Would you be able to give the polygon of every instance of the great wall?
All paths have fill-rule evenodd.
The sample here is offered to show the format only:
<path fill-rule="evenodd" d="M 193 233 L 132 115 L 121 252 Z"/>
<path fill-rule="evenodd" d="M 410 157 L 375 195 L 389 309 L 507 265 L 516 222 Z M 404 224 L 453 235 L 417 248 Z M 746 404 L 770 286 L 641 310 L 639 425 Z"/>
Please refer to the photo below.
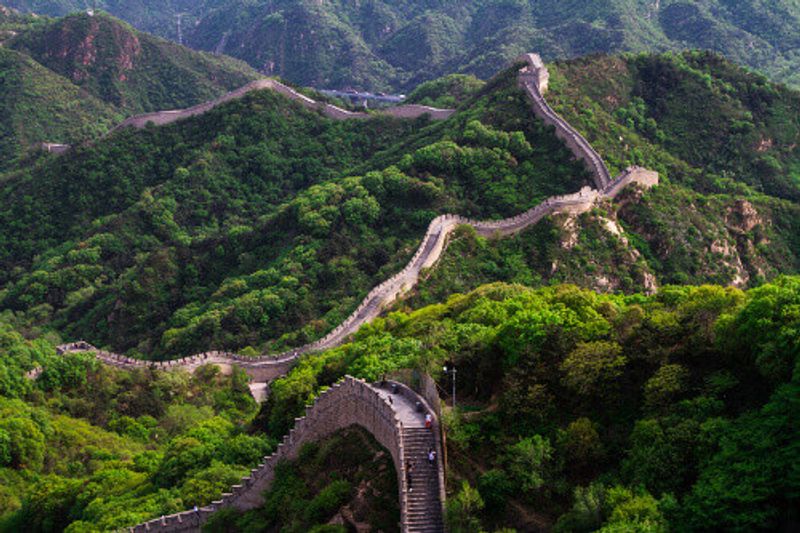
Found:
<path fill-rule="evenodd" d="M 226 369 L 237 366 L 245 370 L 254 382 L 267 382 L 285 374 L 300 355 L 324 350 L 340 345 L 362 325 L 377 317 L 383 309 L 416 285 L 422 272 L 436 263 L 446 248 L 449 235 L 460 225 L 472 226 L 479 235 L 492 238 L 515 234 L 538 222 L 545 216 L 560 213 L 578 214 L 589 210 L 603 199 L 613 199 L 627 186 L 634 183 L 647 189 L 659 183 L 658 173 L 632 166 L 612 180 L 607 167 L 585 138 L 549 107 L 544 97 L 549 79 L 547 69 L 537 54 L 527 54 L 520 59 L 525 65 L 518 73 L 519 86 L 529 97 L 534 115 L 555 128 L 556 134 L 590 170 L 596 188 L 585 187 L 577 193 L 549 198 L 535 207 L 514 217 L 492 221 L 478 221 L 451 214 L 441 215 L 432 221 L 417 251 L 403 270 L 371 290 L 355 311 L 338 326 L 318 341 L 280 354 L 249 357 L 222 351 L 212 351 L 172 361 L 143 361 L 100 350 L 83 341 L 59 346 L 58 353 L 93 351 L 98 359 L 105 364 L 127 369 L 150 367 L 165 370 L 181 369 L 191 372 L 204 364 L 214 364 Z M 372 433 L 391 453 L 397 473 L 401 511 L 402 531 L 443 531 L 441 507 L 444 500 L 444 475 L 440 460 L 437 466 L 437 485 L 431 484 L 423 500 L 432 499 L 437 503 L 431 508 L 417 509 L 409 498 L 405 468 L 408 451 L 406 444 L 416 438 L 408 430 L 413 428 L 414 418 L 407 418 L 407 402 L 426 406 L 422 409 L 430 411 L 424 400 L 402 385 L 397 384 L 403 399 L 399 402 L 380 388 L 348 377 L 318 397 L 272 456 L 221 500 L 201 509 L 161 518 L 135 527 L 130 531 L 197 531 L 210 515 L 222 508 L 250 509 L 260 504 L 260 495 L 273 479 L 275 462 L 296 457 L 301 445 L 354 424 L 360 425 Z M 184 111 L 159 113 L 130 118 L 120 126 L 142 127 L 149 122 L 165 124 L 201 113 L 257 88 L 271 88 L 333 119 L 366 118 L 366 113 L 354 113 L 316 102 L 273 80 L 261 80 L 211 102 Z M 442 120 L 454 112 L 443 109 L 437 117 L 430 109 L 411 109 L 406 106 L 406 112 L 395 111 L 397 117 L 408 112 L 408 119 L 428 113 Z"/>
<path fill-rule="evenodd" d="M 154 112 L 130 117 L 112 129 L 110 133 L 126 127 L 142 128 L 151 123 L 157 126 L 166 125 L 195 116 L 203 114 L 222 104 L 241 98 L 254 91 L 263 90 L 271 90 L 281 94 L 311 110 L 316 110 L 333 120 L 365 119 L 379 115 L 387 115 L 405 119 L 412 119 L 427 115 L 436 121 L 448 118 L 456 111 L 449 109 L 441 109 L 413 104 L 396 106 L 383 109 L 376 113 L 356 112 L 346 110 L 331 104 L 318 102 L 304 95 L 292 88 L 273 79 L 260 79 L 252 82 L 242 87 L 213 100 L 185 109 Z"/>
<path fill-rule="evenodd" d="M 211 515 L 223 508 L 232 508 L 243 511 L 259 507 L 263 502 L 262 494 L 271 484 L 275 476 L 275 466 L 281 461 L 297 459 L 303 445 L 326 437 L 343 428 L 358 425 L 370 432 L 382 446 L 388 450 L 395 468 L 399 494 L 401 532 L 443 533 L 444 471 L 442 460 L 437 460 L 433 466 L 427 464 L 426 453 L 431 447 L 437 451 L 437 458 L 442 456 L 440 433 L 438 419 L 434 416 L 432 428 L 426 429 L 424 419 L 425 413 L 435 413 L 427 401 L 402 383 L 390 382 L 372 385 L 349 376 L 320 394 L 306 410 L 305 416 L 295 419 L 295 426 L 279 445 L 277 449 L 219 500 L 201 508 L 159 518 L 130 528 L 131 533 L 158 532 L 181 532 L 198 531 Z M 412 465 L 413 476 L 408 476 L 407 465 Z"/>

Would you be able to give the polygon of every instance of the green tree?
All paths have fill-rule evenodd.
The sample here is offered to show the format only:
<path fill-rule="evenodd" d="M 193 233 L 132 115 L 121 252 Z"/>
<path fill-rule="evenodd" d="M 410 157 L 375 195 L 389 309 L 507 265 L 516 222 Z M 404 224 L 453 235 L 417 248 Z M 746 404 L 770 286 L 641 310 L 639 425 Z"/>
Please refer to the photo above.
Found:
<path fill-rule="evenodd" d="M 601 391 L 603 387 L 617 378 L 621 375 L 627 363 L 627 358 L 622 355 L 622 347 L 615 342 L 602 341 L 582 342 L 569 354 L 561 365 L 561 369 L 564 373 L 563 381 L 565 385 L 579 394 L 585 396 Z"/>
<path fill-rule="evenodd" d="M 512 478 L 516 481 L 523 491 L 532 492 L 542 487 L 545 483 L 550 462 L 553 456 L 553 448 L 549 440 L 539 435 L 534 435 L 533 437 L 525 438 L 506 448 L 505 452 L 502 457 L 502 462 Z"/>
<path fill-rule="evenodd" d="M 45 449 L 45 437 L 38 425 L 28 418 L 14 417 L 0 420 L 0 432 L 6 435 L 8 444 L 6 455 L 10 460 L 2 464 L 19 469 L 26 468 L 34 470 L 41 468 L 44 459 Z"/>
<path fill-rule="evenodd" d="M 448 530 L 454 533 L 473 533 L 481 530 L 481 523 L 478 517 L 480 512 L 484 507 L 484 503 L 479 492 L 469 485 L 468 481 L 463 481 L 459 491 L 452 497 L 447 500 L 446 505 L 446 519 Z"/>

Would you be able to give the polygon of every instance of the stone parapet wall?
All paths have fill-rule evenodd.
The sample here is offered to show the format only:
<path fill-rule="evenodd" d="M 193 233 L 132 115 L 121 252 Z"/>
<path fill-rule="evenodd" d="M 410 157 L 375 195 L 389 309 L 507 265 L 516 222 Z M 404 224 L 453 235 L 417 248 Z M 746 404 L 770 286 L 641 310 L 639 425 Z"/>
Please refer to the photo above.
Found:
<path fill-rule="evenodd" d="M 520 71 L 519 80 L 520 86 L 528 95 L 535 115 L 547 124 L 554 127 L 557 135 L 568 147 L 572 151 L 576 158 L 584 161 L 592 174 L 596 187 L 603 190 L 611 180 L 610 172 L 600 156 L 592 147 L 590 143 L 574 128 L 551 108 L 544 97 L 548 85 L 549 77 L 546 67 L 538 54 L 525 54 L 519 59 L 527 65 Z"/>
<path fill-rule="evenodd" d="M 604 197 L 613 199 L 623 190 L 631 184 L 636 184 L 644 189 L 648 189 L 659 184 L 659 173 L 640 167 L 633 166 L 628 168 L 611 182 L 606 188 L 604 192 Z"/>
<path fill-rule="evenodd" d="M 274 453 L 264 458 L 264 462 L 252 471 L 219 500 L 196 511 L 189 511 L 159 518 L 130 528 L 131 533 L 198 531 L 204 522 L 214 513 L 225 508 L 234 508 L 242 511 L 257 508 L 263 504 L 263 492 L 269 488 L 275 477 L 275 467 L 279 462 L 295 460 L 304 444 L 322 439 L 342 429 L 355 425 L 360 426 L 372 434 L 379 443 L 389 451 L 396 469 L 401 503 L 401 521 L 405 523 L 404 497 L 406 493 L 402 430 L 403 426 L 391 404 L 380 395 L 374 387 L 363 381 L 348 376 L 318 396 L 312 405 L 307 408 L 305 416 L 295 419 L 295 426 L 279 445 Z M 410 390 L 400 389 L 415 401 L 419 398 Z"/>
<path fill-rule="evenodd" d="M 419 247 L 404 269 L 372 289 L 353 312 L 325 336 L 316 341 L 279 354 L 248 357 L 229 352 L 211 351 L 171 361 L 154 362 L 138 360 L 98 350 L 84 341 L 59 347 L 60 353 L 68 351 L 94 351 L 103 363 L 122 368 L 153 368 L 165 370 L 180 368 L 191 372 L 205 364 L 216 364 L 226 369 L 236 365 L 242 368 L 256 381 L 268 381 L 286 373 L 298 356 L 332 348 L 341 344 L 362 325 L 378 316 L 383 309 L 416 285 L 423 270 L 434 266 L 446 248 L 449 236 L 460 225 L 470 225 L 483 237 L 505 237 L 522 231 L 546 216 L 558 213 L 578 214 L 590 210 L 600 198 L 613 198 L 630 183 L 648 187 L 658 183 L 658 174 L 638 167 L 630 167 L 613 181 L 608 178 L 608 171 L 601 159 L 585 139 L 550 108 L 542 94 L 550 78 L 546 68 L 538 54 L 527 54 L 520 59 L 526 64 L 519 72 L 519 82 L 529 97 L 535 115 L 555 127 L 559 135 L 578 157 L 586 161 L 593 173 L 597 189 L 585 187 L 577 193 L 552 197 L 521 214 L 502 220 L 479 221 L 453 214 L 440 215 L 431 221 Z M 289 87 L 268 79 L 254 82 L 216 100 L 185 110 L 161 114 L 159 120 L 177 120 L 175 113 L 190 116 L 204 112 L 222 103 L 242 96 L 252 90 L 269 88 L 284 94 L 308 107 L 319 108 L 320 104 Z M 389 113 L 406 118 L 428 114 L 436 118 L 447 118 L 453 110 L 438 110 L 424 106 L 411 105 L 388 109 Z M 321 109 L 328 115 L 339 119 L 362 118 L 366 113 L 354 113 L 326 104 Z M 129 120 L 145 120 L 150 114 Z"/>

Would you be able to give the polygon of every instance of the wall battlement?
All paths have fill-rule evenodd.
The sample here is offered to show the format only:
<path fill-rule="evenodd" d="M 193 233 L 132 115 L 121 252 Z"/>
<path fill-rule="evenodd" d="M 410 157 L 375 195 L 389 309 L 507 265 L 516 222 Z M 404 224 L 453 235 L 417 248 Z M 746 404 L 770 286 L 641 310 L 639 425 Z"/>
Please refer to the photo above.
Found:
<path fill-rule="evenodd" d="M 503 220 L 479 221 L 453 214 L 441 215 L 432 220 L 416 252 L 404 269 L 372 289 L 353 312 L 341 323 L 319 340 L 278 354 L 250 357 L 223 351 L 211 351 L 171 361 L 153 362 L 134 359 L 125 356 L 99 350 L 83 341 L 60 346 L 59 353 L 82 351 L 94 351 L 103 363 L 122 368 L 182 369 L 192 372 L 204 364 L 216 364 L 226 370 L 235 365 L 243 368 L 253 380 L 261 382 L 271 380 L 285 374 L 300 355 L 330 349 L 342 343 L 362 325 L 379 316 L 383 309 L 416 285 L 422 272 L 434 266 L 446 248 L 448 236 L 460 225 L 471 225 L 481 237 L 504 237 L 520 232 L 546 216 L 558 213 L 576 214 L 587 211 L 601 198 L 613 198 L 632 182 L 648 188 L 658 183 L 658 174 L 638 167 L 630 167 L 612 181 L 608 176 L 608 169 L 586 140 L 550 108 L 542 94 L 542 89 L 546 90 L 549 77 L 546 67 L 538 54 L 525 54 L 520 60 L 526 64 L 519 72 L 519 83 L 530 99 L 535 115 L 556 127 L 557 133 L 578 158 L 585 160 L 594 171 L 593 176 L 597 189 L 586 187 L 574 194 L 551 197 L 524 213 Z M 259 80 L 214 101 L 182 111 L 164 113 L 181 113 L 198 114 L 255 89 L 271 88 L 288 95 L 305 105 L 317 106 L 315 101 L 274 80 Z M 437 110 L 423 106 L 401 106 L 393 109 L 414 109 L 410 114 L 441 112 L 440 118 L 447 118 L 452 110 Z M 360 118 L 364 113 L 354 113 L 327 105 L 332 117 L 341 119 Z M 140 123 L 144 118 L 134 117 Z"/>
<path fill-rule="evenodd" d="M 603 190 L 611 180 L 610 172 L 600 156 L 586 139 L 565 120 L 551 108 L 544 97 L 549 81 L 549 72 L 538 54 L 524 54 L 519 60 L 527 65 L 520 72 L 518 79 L 519 85 L 528 95 L 535 115 L 547 124 L 554 127 L 557 135 L 568 147 L 572 151 L 576 158 L 584 161 L 592 174 L 596 187 Z"/>
<path fill-rule="evenodd" d="M 269 456 L 219 500 L 199 509 L 162 517 L 130 528 L 130 533 L 198 531 L 211 515 L 224 508 L 232 508 L 242 511 L 253 509 L 263 505 L 263 492 L 269 488 L 275 478 L 275 468 L 279 462 L 296 460 L 304 444 L 322 439 L 341 429 L 357 425 L 369 431 L 390 453 L 396 470 L 401 510 L 401 528 L 405 533 L 417 530 L 408 512 L 409 508 L 406 466 L 408 461 L 416 461 L 420 458 L 410 456 L 411 448 L 405 446 L 405 434 L 427 411 L 435 415 L 418 395 L 403 385 L 397 383 L 397 394 L 348 376 L 341 382 L 336 384 L 318 396 L 306 410 L 305 416 L 295 419 L 295 425 L 278 446 L 275 452 Z M 437 465 L 438 488 L 426 498 L 440 506 L 444 496 L 444 473 L 440 459 Z M 419 401 L 424 404 L 423 412 L 408 414 L 407 408 Z M 438 444 L 438 420 L 430 434 Z M 440 513 L 437 520 L 432 520 L 429 524 L 443 528 Z"/>

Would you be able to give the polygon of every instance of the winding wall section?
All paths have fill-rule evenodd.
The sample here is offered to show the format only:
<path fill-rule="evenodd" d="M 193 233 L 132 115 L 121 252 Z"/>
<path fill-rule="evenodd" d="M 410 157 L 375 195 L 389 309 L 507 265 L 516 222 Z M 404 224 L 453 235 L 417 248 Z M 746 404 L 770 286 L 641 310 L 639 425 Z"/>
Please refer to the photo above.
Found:
<path fill-rule="evenodd" d="M 549 76 L 538 54 L 523 55 L 524 65 L 519 74 L 519 84 L 530 98 L 534 114 L 552 126 L 577 158 L 584 160 L 592 173 L 596 189 L 585 187 L 578 193 L 550 198 L 530 210 L 511 218 L 493 221 L 478 221 L 451 214 L 439 216 L 432 221 L 416 253 L 404 269 L 372 290 L 353 313 L 331 332 L 318 341 L 284 353 L 253 358 L 222 351 L 212 351 L 173 361 L 159 362 L 142 361 L 99 350 L 82 341 L 57 347 L 59 352 L 93 351 L 103 363 L 122 368 L 153 367 L 167 370 L 179 368 L 192 371 L 204 364 L 215 364 L 225 368 L 236 366 L 243 367 L 255 381 L 268 381 L 286 373 L 300 354 L 336 347 L 362 325 L 380 314 L 381 310 L 417 283 L 422 270 L 433 266 L 446 248 L 447 238 L 460 225 L 470 225 L 480 235 L 488 237 L 512 235 L 536 223 L 545 216 L 561 212 L 578 213 L 589 210 L 600 200 L 614 197 L 632 182 L 647 188 L 658 183 L 658 173 L 632 166 L 612 181 L 608 170 L 600 157 L 583 137 L 551 109 L 544 98 Z M 261 504 L 261 494 L 274 478 L 274 466 L 279 460 L 295 458 L 302 444 L 321 438 L 339 429 L 355 424 L 365 427 L 390 451 L 398 476 L 403 531 L 442 531 L 442 505 L 444 501 L 444 478 L 441 461 L 437 462 L 436 473 L 423 485 L 426 492 L 412 502 L 408 491 L 406 465 L 426 445 L 424 434 L 419 432 L 419 418 L 407 406 L 425 401 L 408 389 L 398 385 L 404 398 L 391 401 L 388 392 L 349 377 L 319 396 L 272 456 L 220 500 L 202 509 L 161 518 L 135 527 L 131 531 L 195 531 L 212 514 L 225 506 L 248 510 Z M 318 103 L 273 80 L 261 80 L 214 101 L 182 111 L 158 113 L 131 118 L 120 126 L 142 127 L 148 123 L 165 124 L 205 112 L 222 103 L 242 96 L 251 90 L 272 88 L 335 119 L 365 118 L 365 114 L 351 112 Z M 431 108 L 402 106 L 389 114 L 410 118 L 432 112 Z M 430 444 L 437 447 L 441 458 L 440 440 L 436 437 Z M 441 110 L 442 114 L 433 118 L 446 118 L 453 112 Z M 423 502 L 436 502 L 432 507 Z M 434 428 L 438 435 L 438 421 Z"/>
<path fill-rule="evenodd" d="M 492 221 L 478 221 L 451 214 L 441 215 L 432 221 L 416 253 L 403 270 L 372 289 L 354 312 L 324 337 L 314 342 L 279 354 L 248 357 L 225 351 L 210 351 L 177 360 L 157 362 L 139 360 L 100 350 L 83 341 L 57 347 L 59 352 L 94 351 L 103 363 L 127 369 L 151 367 L 167 370 L 180 368 L 191 372 L 205 364 L 216 364 L 225 370 L 235 365 L 244 369 L 254 381 L 269 381 L 285 374 L 299 355 L 329 349 L 339 345 L 362 325 L 377 317 L 383 309 L 416 284 L 423 269 L 433 266 L 441 256 L 446 246 L 448 236 L 460 225 L 471 225 L 482 237 L 507 236 L 523 230 L 549 215 L 561 212 L 577 213 L 588 210 L 600 199 L 614 197 L 632 182 L 648 187 L 658 184 L 658 174 L 638 167 L 629 168 L 614 180 L 610 181 L 607 167 L 585 139 L 550 108 L 543 96 L 549 77 L 546 68 L 537 54 L 526 54 L 523 58 L 525 65 L 519 72 L 519 83 L 529 96 L 535 114 L 553 125 L 577 158 L 584 160 L 592 171 L 598 189 L 585 188 L 575 194 L 552 197 L 524 213 L 507 219 Z M 313 100 L 274 80 L 260 80 L 211 102 L 182 111 L 134 117 L 122 124 L 142 128 L 148 121 L 163 124 L 205 112 L 225 102 L 257 89 L 272 88 L 310 107 L 320 105 Z M 362 118 L 363 113 L 354 113 L 326 105 L 334 119 Z M 417 108 L 422 106 L 400 106 L 397 110 Z M 433 108 L 421 108 L 428 113 Z"/>
<path fill-rule="evenodd" d="M 149 123 L 159 126 L 168 124 L 205 113 L 224 103 L 241 98 L 253 91 L 269 89 L 277 92 L 300 104 L 308 109 L 319 111 L 328 117 L 336 120 L 363 119 L 375 116 L 364 112 L 352 112 L 330 104 L 318 102 L 300 93 L 291 87 L 269 78 L 254 81 L 240 88 L 230 92 L 218 98 L 186 109 L 162 111 L 133 116 L 127 119 L 111 130 L 111 132 L 127 127 L 142 128 Z M 413 104 L 390 107 L 380 110 L 379 113 L 405 119 L 413 119 L 427 114 L 434 120 L 446 119 L 456 111 L 450 109 L 441 109 Z"/>
<path fill-rule="evenodd" d="M 443 533 L 444 472 L 442 468 L 438 421 L 435 417 L 432 429 L 424 428 L 424 413 L 433 413 L 423 399 L 402 384 L 385 382 L 380 387 L 348 376 L 317 397 L 304 416 L 295 420 L 295 426 L 278 446 L 275 452 L 219 500 L 206 507 L 159 518 L 130 528 L 131 533 L 198 531 L 211 515 L 224 508 L 234 508 L 242 511 L 257 508 L 263 504 L 263 492 L 269 488 L 275 477 L 275 467 L 281 461 L 297 459 L 303 444 L 324 438 L 341 429 L 357 425 L 369 431 L 390 453 L 396 470 L 401 514 L 401 531 L 411 533 L 420 532 Z M 431 446 L 438 450 L 437 460 L 433 466 L 428 465 L 424 455 Z M 406 467 L 413 464 L 413 480 L 410 488 Z"/>
<path fill-rule="evenodd" d="M 609 170 L 600 156 L 583 136 L 565 120 L 552 109 L 544 98 L 544 94 L 547 90 L 549 81 L 549 72 L 538 54 L 527 54 L 522 57 L 526 65 L 519 73 L 519 84 L 529 97 L 533 108 L 534 114 L 547 124 L 551 125 L 555 128 L 557 136 L 563 140 L 577 158 L 583 160 L 592 173 L 597 189 L 604 189 L 611 181 L 611 176 Z"/>

